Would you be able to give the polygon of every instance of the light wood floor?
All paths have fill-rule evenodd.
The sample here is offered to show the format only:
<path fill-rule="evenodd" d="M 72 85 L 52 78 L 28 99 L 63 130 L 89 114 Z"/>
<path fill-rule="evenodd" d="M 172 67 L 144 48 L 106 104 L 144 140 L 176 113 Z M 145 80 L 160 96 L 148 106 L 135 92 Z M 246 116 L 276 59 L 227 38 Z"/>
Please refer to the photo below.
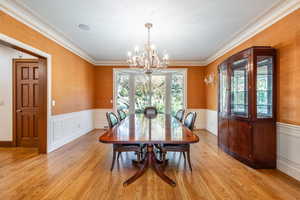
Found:
<path fill-rule="evenodd" d="M 179 154 L 170 154 L 170 165 L 165 172 L 177 182 L 177 187 L 173 188 L 163 182 L 151 170 L 136 182 L 127 187 L 123 187 L 122 182 L 133 174 L 136 169 L 132 166 L 129 158 L 134 156 L 130 154 L 124 154 L 120 160 L 119 164 L 111 174 L 110 169 L 112 150 L 111 145 L 96 142 L 102 131 L 98 130 L 86 135 L 48 155 L 38 155 L 34 149 L 14 148 L 6 149 L 0 147 L 0 199 L 31 199 L 124 199 L 132 200 L 137 199 L 164 199 L 178 200 L 187 199 L 201 200 L 206 199 L 247 199 L 251 200 L 258 199 L 266 200 L 271 199 L 283 199 L 287 200 L 300 199 L 300 182 L 293 179 L 276 170 L 255 170 L 247 167 L 229 156 L 217 148 L 217 138 L 204 131 L 199 131 L 200 142 L 192 145 L 193 173 L 189 171 L 186 164 Z"/>

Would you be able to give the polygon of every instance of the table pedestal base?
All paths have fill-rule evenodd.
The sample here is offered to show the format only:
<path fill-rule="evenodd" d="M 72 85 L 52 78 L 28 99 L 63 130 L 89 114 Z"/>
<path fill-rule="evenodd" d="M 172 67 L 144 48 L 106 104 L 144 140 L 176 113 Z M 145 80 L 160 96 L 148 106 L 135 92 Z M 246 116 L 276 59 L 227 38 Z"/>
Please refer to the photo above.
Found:
<path fill-rule="evenodd" d="M 157 159 L 153 150 L 154 146 L 150 144 L 148 145 L 147 146 L 147 151 L 144 160 L 141 162 L 139 170 L 130 178 L 123 183 L 124 186 L 126 186 L 134 182 L 135 181 L 144 174 L 147 170 L 147 169 L 151 167 L 160 178 L 164 181 L 170 185 L 174 187 L 176 186 L 176 182 L 174 181 L 164 174 L 164 170 L 162 165 L 165 165 L 162 163 Z"/>

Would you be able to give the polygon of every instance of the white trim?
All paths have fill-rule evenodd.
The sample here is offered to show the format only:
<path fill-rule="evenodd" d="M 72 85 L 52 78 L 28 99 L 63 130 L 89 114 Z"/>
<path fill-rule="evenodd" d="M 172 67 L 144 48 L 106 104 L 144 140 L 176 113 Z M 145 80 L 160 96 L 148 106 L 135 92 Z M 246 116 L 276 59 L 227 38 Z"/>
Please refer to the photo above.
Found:
<path fill-rule="evenodd" d="M 112 60 L 95 60 L 86 52 L 77 46 L 74 42 L 69 39 L 61 32 L 57 30 L 46 22 L 47 21 L 32 10 L 27 7 L 19 2 L 15 0 L 3 0 L 0 5 L 0 10 L 6 13 L 35 30 L 69 50 L 94 65 L 99 66 L 125 66 L 128 64 L 124 61 Z M 224 46 L 215 53 L 207 58 L 206 60 L 176 60 L 170 61 L 170 66 L 205 66 L 211 63 L 221 56 L 239 45 L 270 26 L 297 9 L 300 8 L 300 0 L 283 0 L 281 1 L 251 23 L 249 24 L 240 31 L 233 35 L 232 40 L 227 42 Z"/>
<path fill-rule="evenodd" d="M 206 129 L 210 132 L 217 136 L 218 134 L 218 118 L 217 111 L 213 110 L 206 109 Z"/>
<path fill-rule="evenodd" d="M 300 182 L 300 159 L 299 155 L 300 149 L 300 126 L 283 123 L 277 122 L 277 168 L 281 171 L 299 180 Z"/>
<path fill-rule="evenodd" d="M 52 113 L 51 111 L 52 107 L 51 102 L 52 98 L 51 94 L 52 74 L 52 56 L 40 50 L 30 46 L 26 44 L 0 33 L 0 40 L 5 42 L 14 46 L 16 46 L 29 51 L 36 54 L 46 58 L 47 60 L 47 152 L 49 152 L 49 133 L 51 132 L 51 128 L 50 123 Z"/>
<path fill-rule="evenodd" d="M 194 66 L 205 67 L 206 65 L 206 60 L 205 62 L 201 61 L 193 60 L 170 60 L 169 62 L 169 66 Z M 97 60 L 99 61 L 95 61 L 94 64 L 96 66 L 128 66 L 128 63 L 126 61 L 114 60 Z"/>
<path fill-rule="evenodd" d="M 95 61 L 94 64 L 96 66 L 128 66 L 128 63 L 126 61 L 112 60 L 97 60 L 99 61 Z"/>
<path fill-rule="evenodd" d="M 281 1 L 276 5 L 268 11 L 265 13 L 255 21 L 250 24 L 247 25 L 244 29 L 233 35 L 233 39 L 231 41 L 227 42 L 225 46 L 224 46 L 206 60 L 205 63 L 207 65 L 211 63 L 228 52 L 249 39 L 272 25 L 281 19 L 299 8 L 300 8 L 300 0 L 285 0 Z"/>
<path fill-rule="evenodd" d="M 106 117 L 106 112 L 113 112 L 113 109 L 94 109 L 94 128 L 97 129 L 101 129 L 108 128 L 108 125 Z"/>
<path fill-rule="evenodd" d="M 26 25 L 38 32 L 60 45 L 94 65 L 95 61 L 83 50 L 77 46 L 61 32 L 60 32 L 46 22 L 46 20 L 44 19 L 32 10 L 25 6 L 14 0 L 3 0 L 0 4 L 0 10 L 4 12 Z"/>
<path fill-rule="evenodd" d="M 124 61 L 112 60 L 94 60 L 88 53 L 81 49 L 63 34 L 47 23 L 45 19 L 43 19 L 33 11 L 24 5 L 19 3 L 15 0 L 3 0 L 0 5 L 0 10 L 8 14 L 52 40 L 79 56 L 86 60 L 92 64 L 98 66 L 123 66 L 128 64 Z M 283 0 L 255 20 L 240 31 L 233 35 L 232 40 L 227 42 L 225 45 L 214 54 L 210 56 L 205 60 L 176 60 L 170 61 L 170 66 L 205 66 L 211 63 L 221 56 L 239 45 L 270 26 L 297 9 L 300 8 L 300 0 Z"/>
<path fill-rule="evenodd" d="M 197 115 L 194 127 L 196 129 L 206 129 L 206 124 L 207 118 L 206 113 L 206 109 L 192 108 L 187 108 L 185 114 L 185 115 L 190 112 L 196 112 L 197 114 Z"/>
<path fill-rule="evenodd" d="M 75 112 L 64 114 L 62 114 L 51 116 L 51 125 L 50 125 L 52 128 L 50 133 L 49 134 L 48 139 L 49 137 L 48 152 L 49 152 L 53 151 L 62 146 L 74 140 L 83 135 L 88 133 L 94 129 L 94 112 L 96 112 L 92 109 L 90 110 L 86 110 Z"/>

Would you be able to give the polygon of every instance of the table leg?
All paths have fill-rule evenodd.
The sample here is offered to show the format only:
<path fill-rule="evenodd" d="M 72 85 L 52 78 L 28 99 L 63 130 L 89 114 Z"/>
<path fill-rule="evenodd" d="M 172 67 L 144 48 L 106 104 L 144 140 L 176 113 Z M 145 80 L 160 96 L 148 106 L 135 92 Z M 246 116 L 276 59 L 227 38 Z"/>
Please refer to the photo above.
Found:
<path fill-rule="evenodd" d="M 164 174 L 164 171 L 162 167 L 160 166 L 161 164 L 158 159 L 157 159 L 153 150 L 153 145 L 149 144 L 148 146 L 147 144 L 147 152 L 144 159 L 141 164 L 141 166 L 137 172 L 130 178 L 123 183 L 124 186 L 126 186 L 132 183 L 140 177 L 146 172 L 149 167 L 151 167 L 161 179 L 173 187 L 176 186 L 176 182 L 174 181 Z"/>

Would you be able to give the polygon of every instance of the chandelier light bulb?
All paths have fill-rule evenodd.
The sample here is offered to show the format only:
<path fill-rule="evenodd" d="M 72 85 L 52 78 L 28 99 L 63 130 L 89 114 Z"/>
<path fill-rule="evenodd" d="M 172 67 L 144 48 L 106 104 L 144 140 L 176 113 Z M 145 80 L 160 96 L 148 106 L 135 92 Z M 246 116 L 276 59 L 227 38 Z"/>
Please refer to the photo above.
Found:
<path fill-rule="evenodd" d="M 168 54 L 165 54 L 163 58 L 164 60 L 168 60 L 169 58 Z"/>
<path fill-rule="evenodd" d="M 131 67 L 137 69 L 142 69 L 146 74 L 150 74 L 155 70 L 159 70 L 167 67 L 168 65 L 168 61 L 169 57 L 164 51 L 164 54 L 161 58 L 159 55 L 155 45 L 151 44 L 150 35 L 150 29 L 154 26 L 150 23 L 146 23 L 145 26 L 147 30 L 148 34 L 147 42 L 144 46 L 144 49 L 140 50 L 138 46 L 135 46 L 133 53 L 129 52 L 128 53 L 128 58 L 127 62 L 130 66 Z"/>
<path fill-rule="evenodd" d="M 139 47 L 137 46 L 136 45 L 134 49 L 135 53 L 138 53 L 139 51 Z"/>

